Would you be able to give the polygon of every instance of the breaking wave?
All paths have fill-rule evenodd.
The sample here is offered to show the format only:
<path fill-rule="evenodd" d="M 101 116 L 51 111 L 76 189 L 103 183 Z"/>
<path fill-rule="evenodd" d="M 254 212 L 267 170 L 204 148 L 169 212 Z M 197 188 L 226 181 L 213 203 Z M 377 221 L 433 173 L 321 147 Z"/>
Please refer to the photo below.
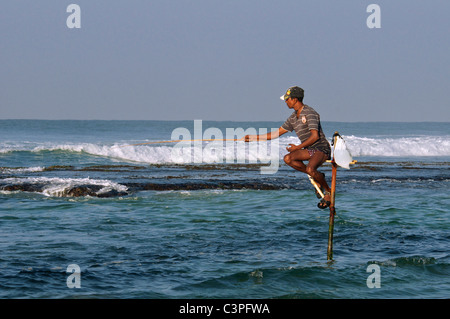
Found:
<path fill-rule="evenodd" d="M 412 137 L 400 137 L 390 138 L 386 137 L 380 138 L 374 138 L 350 136 L 344 136 L 348 148 L 354 157 L 360 156 L 405 157 L 440 156 L 450 156 L 450 136 L 434 136 Z"/>
<path fill-rule="evenodd" d="M 154 164 L 181 163 L 269 163 L 275 156 L 281 161 L 287 152 L 286 147 L 290 144 L 299 144 L 298 138 L 294 136 L 283 136 L 277 142 L 278 153 L 271 150 L 273 141 L 248 143 L 240 142 L 205 142 L 201 145 L 188 143 L 183 146 L 174 143 L 141 145 L 80 143 L 68 144 L 52 144 L 46 143 L 38 145 L 23 144 L 19 145 L 0 145 L 0 153 L 25 152 L 65 151 L 70 152 L 85 153 L 90 155 L 114 158 L 127 161 Z M 350 152 L 354 157 L 374 156 L 379 157 L 441 157 L 450 156 L 450 136 L 395 137 L 360 137 L 351 135 L 343 137 Z"/>

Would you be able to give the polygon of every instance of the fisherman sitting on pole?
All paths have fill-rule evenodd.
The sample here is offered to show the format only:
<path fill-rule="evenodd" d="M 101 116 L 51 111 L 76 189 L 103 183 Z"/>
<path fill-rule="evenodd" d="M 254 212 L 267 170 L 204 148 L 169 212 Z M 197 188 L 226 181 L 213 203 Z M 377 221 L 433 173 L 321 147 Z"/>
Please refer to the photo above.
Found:
<path fill-rule="evenodd" d="M 285 101 L 289 109 L 295 110 L 282 126 L 277 130 L 264 135 L 248 135 L 243 139 L 247 142 L 262 140 L 269 140 L 277 138 L 285 133 L 295 131 L 301 142 L 299 145 L 290 144 L 287 148 L 288 153 L 284 158 L 285 163 L 295 169 L 311 176 L 321 187 L 324 191 L 324 196 L 317 206 L 322 209 L 329 207 L 331 203 L 331 190 L 325 179 L 325 175 L 317 170 L 325 161 L 331 159 L 331 147 L 323 132 L 320 121 L 320 116 L 314 109 L 303 103 L 304 90 L 296 85 L 288 89 L 284 95 L 279 98 Z M 308 161 L 308 165 L 304 165 L 303 161 Z"/>

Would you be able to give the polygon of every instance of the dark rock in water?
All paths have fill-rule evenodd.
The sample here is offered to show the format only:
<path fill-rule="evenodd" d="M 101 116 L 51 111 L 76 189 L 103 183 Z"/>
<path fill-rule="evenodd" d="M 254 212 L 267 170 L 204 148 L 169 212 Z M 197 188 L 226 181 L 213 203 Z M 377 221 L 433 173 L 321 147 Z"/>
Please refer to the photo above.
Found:
<path fill-rule="evenodd" d="M 1 190 L 5 191 L 9 191 L 13 192 L 15 191 L 34 192 L 42 192 L 43 187 L 44 186 L 40 184 L 24 183 L 23 184 L 19 184 L 7 185 L 0 188 Z"/>
<path fill-rule="evenodd" d="M 124 185 L 128 187 L 131 191 L 152 190 L 160 191 L 177 190 L 193 190 L 216 189 L 223 189 L 236 190 L 243 189 L 266 190 L 275 190 L 281 188 L 274 185 L 256 182 L 227 181 L 215 181 L 213 182 L 196 182 L 174 183 L 125 183 Z"/>
<path fill-rule="evenodd" d="M 51 165 L 53 166 L 46 167 L 42 170 L 45 171 L 56 171 L 60 170 L 63 171 L 74 170 L 75 168 L 74 166 L 66 165 Z"/>
<path fill-rule="evenodd" d="M 98 192 L 104 187 L 100 185 L 81 185 L 79 186 L 75 186 L 65 190 L 62 197 L 80 197 L 87 196 L 103 198 L 116 197 L 129 195 L 125 192 L 120 192 L 114 189 L 104 192 Z"/>
<path fill-rule="evenodd" d="M 98 193 L 105 186 L 99 185 L 78 185 L 66 189 L 60 192 L 54 194 L 54 196 L 61 197 L 80 197 L 87 196 L 103 198 L 125 196 L 129 194 L 125 192 L 120 192 L 114 189 L 107 191 Z M 43 193 L 45 188 L 46 184 L 40 184 L 25 183 L 21 184 L 16 184 L 10 185 L 0 186 L 0 190 L 13 192 L 16 191 L 30 192 Z"/>
<path fill-rule="evenodd" d="M 63 197 L 72 197 L 93 196 L 97 196 L 97 193 L 102 187 L 98 185 L 81 185 L 80 186 L 76 186 L 63 190 L 65 191 L 61 194 L 62 196 Z"/>
<path fill-rule="evenodd" d="M 50 194 L 51 196 L 62 197 L 81 197 L 88 196 L 102 198 L 125 196 L 129 195 L 129 192 L 144 191 L 150 190 L 159 191 L 165 191 L 176 190 L 174 191 L 186 190 L 190 191 L 211 189 L 234 190 L 246 189 L 261 190 L 274 190 L 286 188 L 287 187 L 268 183 L 263 183 L 256 181 L 237 181 L 213 180 L 211 181 L 193 181 L 169 183 L 120 183 L 128 188 L 127 192 L 114 189 L 102 190 L 106 186 L 102 185 L 85 184 L 69 187 L 63 190 Z M 43 183 L 22 183 L 18 184 L 14 184 L 0 185 L 0 190 L 9 191 L 18 191 L 29 192 L 44 193 L 49 184 Z"/>
<path fill-rule="evenodd" d="M 98 193 L 96 196 L 100 198 L 106 198 L 115 197 L 126 196 L 129 194 L 126 192 L 120 192 L 116 190 L 113 189 L 107 192 Z"/>

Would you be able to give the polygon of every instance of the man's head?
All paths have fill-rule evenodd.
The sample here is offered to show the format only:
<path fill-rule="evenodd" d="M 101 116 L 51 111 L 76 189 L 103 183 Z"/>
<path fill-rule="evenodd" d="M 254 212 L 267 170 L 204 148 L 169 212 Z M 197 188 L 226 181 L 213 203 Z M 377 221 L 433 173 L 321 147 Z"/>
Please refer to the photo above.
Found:
<path fill-rule="evenodd" d="M 289 98 L 293 99 L 296 98 L 299 102 L 303 102 L 304 94 L 304 90 L 301 88 L 297 86 L 293 86 L 288 89 L 285 94 L 280 97 L 281 100 L 285 101 L 289 99 Z"/>

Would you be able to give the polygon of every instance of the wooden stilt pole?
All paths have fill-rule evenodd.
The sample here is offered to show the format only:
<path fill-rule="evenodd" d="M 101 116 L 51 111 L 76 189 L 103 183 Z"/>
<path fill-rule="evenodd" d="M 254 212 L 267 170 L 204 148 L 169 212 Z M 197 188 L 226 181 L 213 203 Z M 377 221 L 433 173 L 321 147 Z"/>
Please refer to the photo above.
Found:
<path fill-rule="evenodd" d="M 338 165 L 336 163 L 333 158 L 331 162 L 332 166 L 332 170 L 331 193 L 331 199 L 329 221 L 328 241 L 327 256 L 327 260 L 332 260 L 333 258 L 333 238 L 334 228 L 335 206 L 336 183 L 337 173 L 337 169 Z M 333 138 L 333 145 L 337 144 L 336 143 L 336 137 L 338 134 L 338 132 L 335 132 L 335 134 Z"/>
<path fill-rule="evenodd" d="M 327 256 L 327 260 L 332 260 L 333 258 L 333 236 L 334 228 L 335 206 L 335 201 L 336 185 L 337 165 L 333 160 L 332 165 L 332 173 L 331 194 L 331 200 L 330 211 L 329 222 L 328 241 Z"/>

